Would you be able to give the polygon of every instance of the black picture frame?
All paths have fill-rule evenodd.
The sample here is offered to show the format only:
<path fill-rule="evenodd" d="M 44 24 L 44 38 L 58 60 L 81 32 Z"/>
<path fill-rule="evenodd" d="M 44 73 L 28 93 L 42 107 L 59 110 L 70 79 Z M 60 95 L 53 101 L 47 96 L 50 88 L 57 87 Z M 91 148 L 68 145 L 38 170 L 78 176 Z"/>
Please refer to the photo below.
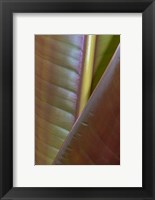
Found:
<path fill-rule="evenodd" d="M 155 199 L 155 120 L 155 68 L 154 64 L 155 60 L 154 56 L 155 40 L 155 2 L 151 0 L 84 0 L 86 1 L 76 0 L 72 1 L 70 0 L 0 0 L 0 162 L 0 195 L 1 199 L 58 199 L 84 199 L 88 198 L 93 199 L 139 199 Z M 142 31 L 143 39 L 142 44 L 143 55 L 142 69 L 143 88 L 142 102 L 143 100 L 142 109 L 142 123 L 143 145 L 143 175 L 142 173 L 143 181 L 143 187 L 131 188 L 61 188 L 23 188 L 19 187 L 17 188 L 13 187 L 13 13 L 49 13 L 52 12 L 62 12 L 64 13 L 69 12 L 103 13 L 101 12 L 142 13 L 142 24 L 143 26 Z"/>

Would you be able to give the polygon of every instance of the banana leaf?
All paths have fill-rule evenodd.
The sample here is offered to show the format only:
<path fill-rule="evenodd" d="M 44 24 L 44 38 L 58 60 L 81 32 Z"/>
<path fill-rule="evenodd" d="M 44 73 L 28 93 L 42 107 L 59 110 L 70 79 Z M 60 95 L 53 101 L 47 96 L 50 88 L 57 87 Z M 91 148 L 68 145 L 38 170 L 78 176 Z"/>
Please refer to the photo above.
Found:
<path fill-rule="evenodd" d="M 79 118 L 68 135 L 53 164 L 74 165 L 92 165 L 96 164 L 109 165 L 116 165 L 120 164 L 120 47 L 118 47 L 107 68 L 100 81 L 89 100 L 84 110 Z"/>
<path fill-rule="evenodd" d="M 85 35 L 63 35 L 65 36 L 55 35 L 50 36 L 48 35 L 36 35 L 35 38 L 35 165 L 42 164 L 51 164 L 55 158 L 59 150 L 72 127 L 77 117 L 79 104 L 79 96 L 81 81 L 85 42 Z"/>

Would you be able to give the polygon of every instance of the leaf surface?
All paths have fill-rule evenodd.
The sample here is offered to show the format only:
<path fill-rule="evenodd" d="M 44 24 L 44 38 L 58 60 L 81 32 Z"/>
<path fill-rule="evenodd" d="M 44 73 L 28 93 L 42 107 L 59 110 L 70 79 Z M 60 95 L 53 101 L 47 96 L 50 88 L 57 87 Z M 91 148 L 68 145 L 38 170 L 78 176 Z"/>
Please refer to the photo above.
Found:
<path fill-rule="evenodd" d="M 69 35 L 65 36 L 55 35 L 50 36 L 48 35 L 36 35 L 35 38 L 35 106 L 35 164 L 51 164 L 59 150 L 72 127 L 72 126 L 76 119 L 79 98 L 79 94 L 82 70 L 84 50 L 85 36 L 83 35 Z"/>

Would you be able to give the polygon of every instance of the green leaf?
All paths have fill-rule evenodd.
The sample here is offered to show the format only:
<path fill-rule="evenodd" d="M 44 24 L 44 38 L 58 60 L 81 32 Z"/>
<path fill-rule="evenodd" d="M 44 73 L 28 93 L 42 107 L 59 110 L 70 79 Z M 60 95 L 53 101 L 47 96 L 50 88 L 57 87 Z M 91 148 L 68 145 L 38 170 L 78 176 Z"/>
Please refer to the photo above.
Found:
<path fill-rule="evenodd" d="M 95 59 L 94 62 L 94 73 L 92 83 L 92 87 L 91 91 L 92 93 L 98 83 L 101 77 L 109 63 L 117 47 L 120 42 L 120 36 L 118 35 L 98 35 L 96 41 Z"/>

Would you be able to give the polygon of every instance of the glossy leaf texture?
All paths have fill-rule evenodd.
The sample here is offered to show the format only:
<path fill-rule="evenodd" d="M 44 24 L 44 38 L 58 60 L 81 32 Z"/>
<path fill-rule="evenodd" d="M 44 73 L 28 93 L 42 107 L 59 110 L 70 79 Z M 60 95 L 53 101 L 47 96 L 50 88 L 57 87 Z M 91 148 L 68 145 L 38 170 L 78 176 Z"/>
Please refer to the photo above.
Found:
<path fill-rule="evenodd" d="M 97 35 L 96 38 L 96 46 L 94 60 L 94 67 L 92 83 L 91 93 L 92 93 L 99 81 L 101 77 L 109 63 L 120 42 L 120 35 Z"/>
<path fill-rule="evenodd" d="M 51 35 L 53 36 L 45 35 L 36 35 L 35 38 L 35 165 L 42 164 L 44 165 L 52 163 L 64 141 L 72 127 L 73 123 L 75 122 L 78 108 L 79 95 L 82 73 L 83 57 L 84 53 L 85 35 Z"/>
<path fill-rule="evenodd" d="M 53 164 L 74 165 L 92 165 L 96 164 L 109 165 L 120 165 L 120 47 L 118 47 L 102 77 L 93 93 L 88 102 L 84 110 L 67 137 Z"/>

